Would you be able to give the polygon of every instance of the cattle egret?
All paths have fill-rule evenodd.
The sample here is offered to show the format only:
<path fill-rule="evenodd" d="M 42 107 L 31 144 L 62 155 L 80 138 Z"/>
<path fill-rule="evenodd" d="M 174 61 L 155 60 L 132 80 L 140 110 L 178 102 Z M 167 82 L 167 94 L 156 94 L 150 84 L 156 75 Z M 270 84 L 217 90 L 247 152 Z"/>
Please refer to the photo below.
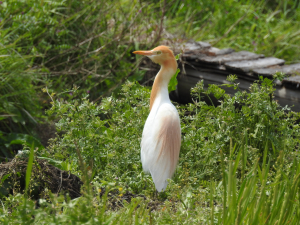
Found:
<path fill-rule="evenodd" d="M 150 113 L 146 121 L 143 131 L 141 145 L 141 159 L 143 168 L 145 172 L 150 172 L 158 192 L 164 191 L 167 186 L 167 179 L 173 177 L 179 157 L 181 142 L 181 132 L 179 115 L 175 107 L 171 102 L 169 98 L 168 88 L 168 84 L 172 76 L 176 73 L 177 67 L 177 63 L 173 53 L 167 46 L 159 46 L 149 51 L 134 51 L 133 53 L 149 57 L 154 63 L 159 63 L 161 67 L 155 78 L 151 93 L 150 102 Z"/>

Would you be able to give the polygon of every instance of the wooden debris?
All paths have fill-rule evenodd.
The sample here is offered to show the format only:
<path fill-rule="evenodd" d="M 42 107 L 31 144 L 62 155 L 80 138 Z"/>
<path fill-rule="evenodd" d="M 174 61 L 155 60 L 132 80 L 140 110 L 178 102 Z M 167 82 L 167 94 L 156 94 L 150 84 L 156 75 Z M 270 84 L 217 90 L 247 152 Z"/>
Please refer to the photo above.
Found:
<path fill-rule="evenodd" d="M 235 50 L 230 48 L 225 48 L 227 49 L 222 49 L 216 52 L 215 55 L 222 55 L 229 54 L 235 52 Z"/>
<path fill-rule="evenodd" d="M 294 76 L 286 78 L 282 81 L 282 83 L 283 85 L 288 88 L 296 89 L 300 91 L 300 76 Z"/>
<path fill-rule="evenodd" d="M 223 84 L 228 83 L 227 79 L 226 71 L 222 72 L 216 72 L 212 70 L 197 70 L 189 66 L 186 66 L 186 75 L 182 75 L 178 77 L 177 91 L 174 94 L 173 92 L 171 97 L 182 103 L 187 103 L 191 101 L 190 93 L 190 89 L 196 85 L 200 80 L 204 80 L 204 88 L 206 89 L 209 84 Z M 298 77 L 294 77 L 294 80 L 299 82 L 291 84 L 290 81 L 284 80 L 284 85 L 276 86 L 276 89 L 274 93 L 275 100 L 282 106 L 293 106 L 292 109 L 294 111 L 300 112 L 300 76 L 296 76 Z M 249 77 L 241 75 L 238 75 L 237 83 L 239 83 L 239 88 L 241 91 L 245 91 L 249 90 L 250 85 L 252 85 L 254 80 Z M 233 94 L 237 91 L 232 88 L 221 87 L 229 94 Z M 217 100 L 214 104 L 218 104 Z"/>
<path fill-rule="evenodd" d="M 261 54 L 260 55 L 246 51 L 241 51 L 239 52 L 234 52 L 230 54 L 213 56 L 201 55 L 196 59 L 196 62 L 203 63 L 219 64 L 223 64 L 226 62 L 235 61 L 252 60 L 262 58 L 265 56 Z"/>
<path fill-rule="evenodd" d="M 277 72 L 282 72 L 287 75 L 298 74 L 300 74 L 300 63 L 297 64 L 285 65 L 281 67 L 269 68 L 262 68 L 254 69 L 253 72 L 260 75 L 267 76 L 271 76 Z"/>
<path fill-rule="evenodd" d="M 195 43 L 199 44 L 202 48 L 203 49 L 209 48 L 212 46 L 210 44 L 206 42 L 199 41 Z"/>
<path fill-rule="evenodd" d="M 292 76 L 294 77 L 289 77 L 284 79 L 284 82 L 298 83 L 299 85 L 300 81 L 300 76 Z"/>
<path fill-rule="evenodd" d="M 249 72 L 257 68 L 268 67 L 276 65 L 282 65 L 286 62 L 284 60 L 272 57 L 267 57 L 269 58 L 265 58 L 256 60 L 251 60 L 239 61 L 229 62 L 225 63 L 225 67 L 235 71 Z"/>

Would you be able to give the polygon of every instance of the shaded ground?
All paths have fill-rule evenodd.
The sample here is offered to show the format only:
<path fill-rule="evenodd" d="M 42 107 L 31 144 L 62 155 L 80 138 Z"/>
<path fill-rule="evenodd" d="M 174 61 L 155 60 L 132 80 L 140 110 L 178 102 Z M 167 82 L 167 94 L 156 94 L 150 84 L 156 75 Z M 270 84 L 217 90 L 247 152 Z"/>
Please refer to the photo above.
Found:
<path fill-rule="evenodd" d="M 128 191 L 122 194 L 117 190 L 114 190 L 107 193 L 108 204 L 108 208 L 113 210 L 117 210 L 121 207 L 123 207 L 123 203 L 125 200 L 128 204 L 129 203 L 135 198 L 141 198 L 144 200 L 148 200 L 147 207 L 149 209 L 151 209 L 151 211 L 161 209 L 164 203 L 164 200 L 156 198 L 152 199 L 153 198 L 150 199 L 143 195 L 135 194 L 132 193 Z M 100 195 L 100 197 L 102 197 L 106 194 L 106 190 L 105 188 L 101 188 Z"/>
<path fill-rule="evenodd" d="M 50 164 L 47 160 L 36 158 L 34 161 L 32 168 L 31 180 L 29 188 L 29 193 L 31 198 L 36 200 L 41 199 L 46 199 L 50 190 L 52 194 L 64 193 L 68 193 L 71 199 L 73 199 L 81 196 L 81 188 L 83 184 L 79 177 L 67 171 L 64 171 Z M 12 161 L 0 164 L 0 198 L 9 194 L 13 195 L 17 193 L 24 193 L 25 187 L 25 180 L 28 161 L 28 158 L 14 158 Z M 164 201 L 156 198 L 154 199 L 147 199 L 144 195 L 134 194 L 128 191 L 121 194 L 117 189 L 107 192 L 107 207 L 112 210 L 117 210 L 124 205 L 124 201 L 130 203 L 133 198 L 141 198 L 148 201 L 148 208 L 152 210 L 160 209 L 164 203 Z M 99 190 L 100 197 L 104 197 L 106 190 L 104 187 Z"/>
<path fill-rule="evenodd" d="M 55 121 L 53 122 L 49 122 L 39 123 L 36 128 L 36 132 L 38 135 L 42 145 L 45 147 L 47 147 L 49 144 L 49 139 L 54 138 L 57 136 L 56 132 Z"/>
<path fill-rule="evenodd" d="M 31 197 L 34 199 L 44 198 L 47 194 L 44 190 L 48 190 L 55 194 L 62 192 L 64 193 L 68 193 L 71 199 L 73 199 L 81 196 L 80 189 L 83 183 L 77 176 L 66 171 L 61 170 L 58 168 L 48 163 L 47 160 L 39 159 L 35 159 L 33 164 L 32 171 L 30 186 L 29 188 Z M 19 192 L 23 192 L 25 188 L 25 179 L 27 167 L 28 159 L 26 158 L 15 158 L 10 162 L 0 164 L 0 183 L 1 181 L 0 195 L 4 196 L 10 194 L 14 194 Z"/>

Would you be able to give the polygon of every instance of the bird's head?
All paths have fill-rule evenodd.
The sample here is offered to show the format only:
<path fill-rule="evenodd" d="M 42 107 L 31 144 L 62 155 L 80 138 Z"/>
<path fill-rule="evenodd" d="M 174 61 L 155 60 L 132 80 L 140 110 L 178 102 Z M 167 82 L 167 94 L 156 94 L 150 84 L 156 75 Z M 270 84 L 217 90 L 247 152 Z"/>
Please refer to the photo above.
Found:
<path fill-rule="evenodd" d="M 175 59 L 173 52 L 169 47 L 165 46 L 159 46 L 149 51 L 135 51 L 132 53 L 136 54 L 143 55 L 148 57 L 155 63 L 162 65 L 166 64 L 171 61 L 173 62 Z"/>

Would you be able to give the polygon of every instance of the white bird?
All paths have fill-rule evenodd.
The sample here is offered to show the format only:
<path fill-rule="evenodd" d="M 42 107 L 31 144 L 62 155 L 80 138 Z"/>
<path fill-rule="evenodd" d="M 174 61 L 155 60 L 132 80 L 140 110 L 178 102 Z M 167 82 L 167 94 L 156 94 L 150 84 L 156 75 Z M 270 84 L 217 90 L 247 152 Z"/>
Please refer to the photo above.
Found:
<path fill-rule="evenodd" d="M 143 168 L 145 172 L 150 172 L 158 192 L 160 192 L 167 187 L 167 179 L 172 177 L 175 171 L 178 162 L 181 143 L 181 132 L 179 115 L 175 107 L 171 102 L 169 98 L 168 88 L 168 84 L 172 76 L 176 73 L 177 67 L 177 63 L 173 53 L 167 46 L 159 46 L 149 51 L 135 51 L 134 54 L 144 55 L 150 58 L 153 62 L 161 65 L 161 68 L 155 78 L 151 93 L 150 102 L 150 113 L 146 121 L 142 135 L 141 148 L 141 159 Z"/>

